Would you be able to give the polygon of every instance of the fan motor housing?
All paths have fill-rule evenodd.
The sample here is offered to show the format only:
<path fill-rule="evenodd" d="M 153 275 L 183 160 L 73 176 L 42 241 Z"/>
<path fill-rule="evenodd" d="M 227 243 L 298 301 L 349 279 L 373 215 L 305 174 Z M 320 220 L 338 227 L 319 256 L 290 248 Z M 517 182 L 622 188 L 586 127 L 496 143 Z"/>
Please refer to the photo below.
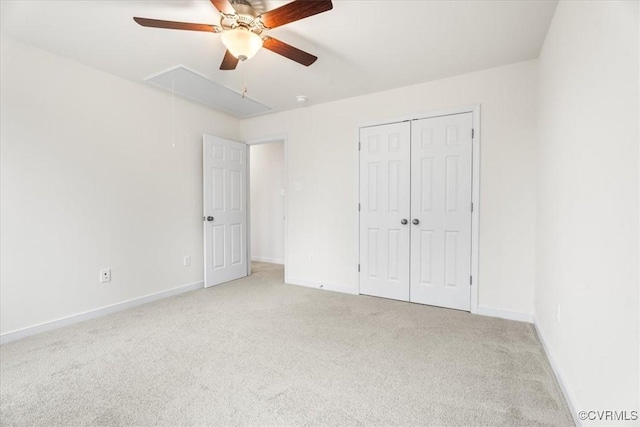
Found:
<path fill-rule="evenodd" d="M 257 16 L 258 15 L 248 2 L 241 0 L 239 1 L 234 1 L 233 6 L 236 11 L 236 13 L 232 15 L 221 14 L 221 18 L 220 25 L 224 30 L 228 30 L 240 27 L 243 27 L 250 31 L 259 35 L 265 30 Z"/>

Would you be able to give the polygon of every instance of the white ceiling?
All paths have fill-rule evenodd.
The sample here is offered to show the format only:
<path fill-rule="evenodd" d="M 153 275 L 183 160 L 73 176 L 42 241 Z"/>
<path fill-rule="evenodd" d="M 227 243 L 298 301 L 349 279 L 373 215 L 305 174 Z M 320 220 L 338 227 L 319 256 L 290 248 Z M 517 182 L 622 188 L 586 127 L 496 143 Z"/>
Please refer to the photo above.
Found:
<path fill-rule="evenodd" d="M 222 71 L 218 69 L 225 51 L 218 34 L 139 27 L 133 20 L 133 16 L 200 23 L 219 24 L 219 14 L 207 0 L 155 1 L 122 0 L 118 1 L 78 0 L 56 1 L 2 0 L 1 27 L 2 33 L 27 43 L 136 82 L 178 65 L 183 65 L 219 83 L 241 92 L 245 80 L 251 97 L 279 111 L 297 107 L 295 95 L 308 95 L 310 105 L 408 85 L 537 58 L 558 1 L 362 1 L 334 0 L 333 10 L 272 30 L 268 34 L 320 57 L 314 65 L 306 67 L 263 49 L 252 59 L 243 63 L 234 71 Z M 259 0 L 268 11 L 288 2 Z"/>

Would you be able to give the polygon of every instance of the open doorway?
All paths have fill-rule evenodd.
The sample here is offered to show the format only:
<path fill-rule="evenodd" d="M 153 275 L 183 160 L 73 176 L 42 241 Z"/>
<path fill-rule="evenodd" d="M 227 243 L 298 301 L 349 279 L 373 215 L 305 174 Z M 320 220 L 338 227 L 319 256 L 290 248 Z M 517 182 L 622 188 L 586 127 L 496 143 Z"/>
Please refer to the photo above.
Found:
<path fill-rule="evenodd" d="M 249 153 L 249 210 L 250 235 L 249 249 L 252 273 L 263 269 L 284 268 L 286 257 L 286 181 L 285 141 L 282 137 L 277 139 L 258 141 L 254 143 L 248 141 Z"/>

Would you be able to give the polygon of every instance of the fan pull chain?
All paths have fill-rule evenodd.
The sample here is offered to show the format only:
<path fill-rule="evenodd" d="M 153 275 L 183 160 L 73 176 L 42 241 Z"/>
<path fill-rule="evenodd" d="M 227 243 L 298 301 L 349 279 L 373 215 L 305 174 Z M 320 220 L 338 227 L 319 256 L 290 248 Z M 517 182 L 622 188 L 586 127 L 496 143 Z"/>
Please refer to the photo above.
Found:
<path fill-rule="evenodd" d="M 246 70 L 247 64 L 246 66 L 246 61 L 243 61 L 241 65 L 242 69 L 242 74 L 243 88 L 241 94 L 241 98 L 245 98 L 248 91 L 246 80 Z"/>

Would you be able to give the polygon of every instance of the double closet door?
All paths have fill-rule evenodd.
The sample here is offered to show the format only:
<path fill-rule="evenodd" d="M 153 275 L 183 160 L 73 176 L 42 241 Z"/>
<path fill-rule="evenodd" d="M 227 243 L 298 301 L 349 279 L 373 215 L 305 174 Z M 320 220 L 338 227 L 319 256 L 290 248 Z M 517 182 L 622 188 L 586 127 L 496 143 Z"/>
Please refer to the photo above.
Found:
<path fill-rule="evenodd" d="M 362 128 L 360 135 L 360 293 L 369 295 L 469 311 L 471 294 L 472 182 L 472 112 Z"/>

